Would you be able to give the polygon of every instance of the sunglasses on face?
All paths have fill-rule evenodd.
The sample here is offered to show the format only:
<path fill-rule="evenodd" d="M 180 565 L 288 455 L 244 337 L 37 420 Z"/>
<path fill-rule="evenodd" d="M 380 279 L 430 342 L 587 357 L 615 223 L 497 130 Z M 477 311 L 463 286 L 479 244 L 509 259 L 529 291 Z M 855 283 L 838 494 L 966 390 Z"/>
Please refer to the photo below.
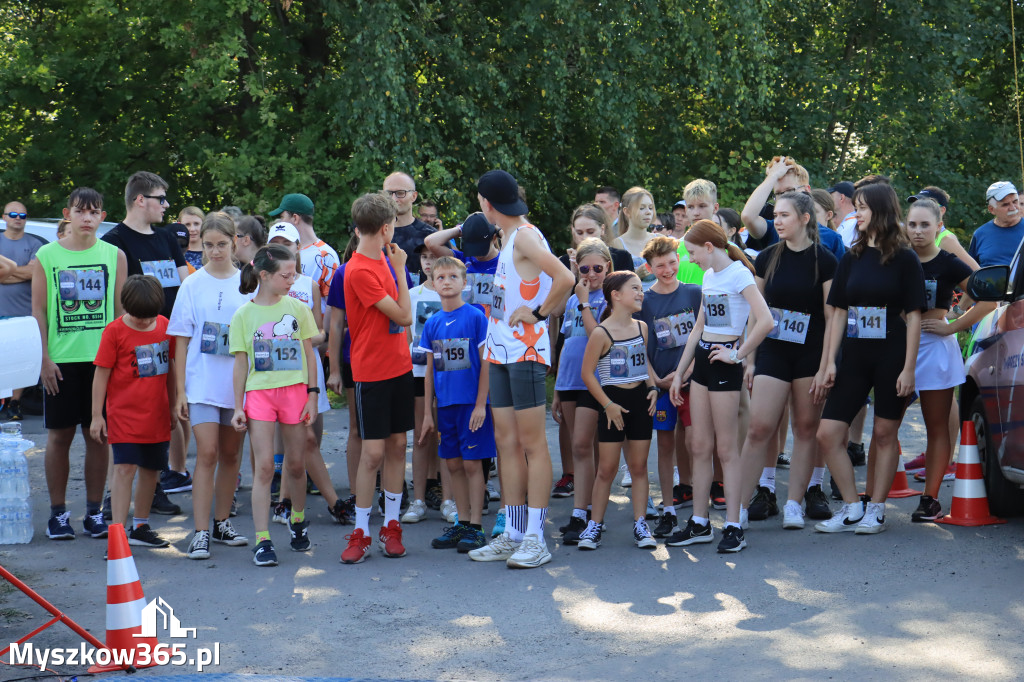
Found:
<path fill-rule="evenodd" d="M 26 219 L 29 214 L 22 212 L 10 212 L 6 215 L 10 218 L 15 219 Z"/>
<path fill-rule="evenodd" d="M 585 275 L 589 274 L 592 269 L 595 274 L 600 274 L 604 271 L 605 265 L 595 265 L 591 266 L 585 265 L 581 265 L 578 269 L 581 274 Z"/>
<path fill-rule="evenodd" d="M 667 225 L 661 224 L 651 224 L 648 229 L 654 232 L 661 231 L 671 229 Z"/>

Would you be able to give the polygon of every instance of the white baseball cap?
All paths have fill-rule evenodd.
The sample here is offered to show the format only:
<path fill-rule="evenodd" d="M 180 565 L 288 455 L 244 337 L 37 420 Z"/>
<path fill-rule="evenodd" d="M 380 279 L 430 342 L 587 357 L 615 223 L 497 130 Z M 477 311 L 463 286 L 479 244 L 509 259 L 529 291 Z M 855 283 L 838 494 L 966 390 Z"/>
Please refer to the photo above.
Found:
<path fill-rule="evenodd" d="M 271 226 L 268 232 L 268 244 L 274 237 L 281 237 L 293 242 L 297 245 L 300 243 L 300 237 L 297 228 L 291 223 L 280 221 Z"/>
<path fill-rule="evenodd" d="M 1014 185 L 1010 182 L 1006 181 L 998 181 L 989 186 L 986 193 L 986 199 L 1000 201 L 1010 194 L 1017 194 L 1018 192 Z"/>

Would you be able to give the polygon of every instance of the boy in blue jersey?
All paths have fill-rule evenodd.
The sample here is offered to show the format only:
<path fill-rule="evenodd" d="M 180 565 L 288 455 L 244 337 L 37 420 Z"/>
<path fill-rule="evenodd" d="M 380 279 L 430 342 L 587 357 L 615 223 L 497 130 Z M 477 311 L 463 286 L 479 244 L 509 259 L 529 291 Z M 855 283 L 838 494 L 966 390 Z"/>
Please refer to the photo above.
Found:
<path fill-rule="evenodd" d="M 434 428 L 431 406 L 437 397 L 437 429 L 440 440 L 439 453 L 449 471 L 459 519 L 439 537 L 432 541 L 432 547 L 440 549 L 457 548 L 461 554 L 484 546 L 486 542 L 481 523 L 485 484 L 481 461 L 495 456 L 496 448 L 493 424 L 488 404 L 488 372 L 481 370 L 488 320 L 475 306 L 465 304 L 462 293 L 466 280 L 466 266 L 454 257 L 446 256 L 435 261 L 432 273 L 435 290 L 441 298 L 442 309 L 427 320 L 420 338 L 420 347 L 426 351 L 425 410 L 420 440 L 424 441 Z"/>

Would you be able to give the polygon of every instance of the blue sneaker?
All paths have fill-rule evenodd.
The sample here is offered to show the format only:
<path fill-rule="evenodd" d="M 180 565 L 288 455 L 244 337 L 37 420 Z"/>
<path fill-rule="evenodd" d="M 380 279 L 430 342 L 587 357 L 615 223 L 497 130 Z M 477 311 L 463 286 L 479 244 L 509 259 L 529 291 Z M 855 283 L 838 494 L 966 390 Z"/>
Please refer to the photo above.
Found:
<path fill-rule="evenodd" d="M 494 526 L 492 530 L 491 537 L 496 538 L 500 536 L 505 531 L 506 525 L 506 513 L 504 507 L 497 512 Z"/>
<path fill-rule="evenodd" d="M 468 526 L 464 526 L 460 524 L 455 524 L 444 529 L 442 535 L 432 540 L 432 547 L 436 549 L 451 549 L 456 548 L 467 530 L 471 530 Z"/>
<path fill-rule="evenodd" d="M 69 522 L 70 512 L 65 512 L 51 516 L 48 522 L 47 531 L 47 537 L 54 540 L 65 540 L 74 539 L 75 533 Z"/>
<path fill-rule="evenodd" d="M 467 553 L 473 550 L 481 548 L 486 545 L 486 539 L 482 530 L 467 528 L 463 533 L 462 538 L 458 541 L 457 548 L 458 553 Z"/>
<path fill-rule="evenodd" d="M 87 516 L 83 519 L 83 526 L 86 534 L 94 538 L 105 538 L 108 534 L 108 527 L 104 520 L 104 516 L 102 510 L 95 515 Z"/>

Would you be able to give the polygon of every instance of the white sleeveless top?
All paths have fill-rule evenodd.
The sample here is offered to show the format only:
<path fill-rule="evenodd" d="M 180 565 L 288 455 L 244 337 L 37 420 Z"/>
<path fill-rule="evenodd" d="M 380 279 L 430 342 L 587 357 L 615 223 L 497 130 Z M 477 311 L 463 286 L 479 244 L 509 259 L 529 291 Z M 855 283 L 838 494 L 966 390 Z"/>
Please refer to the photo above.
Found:
<path fill-rule="evenodd" d="M 313 291 L 314 281 L 309 275 L 298 274 L 287 295 L 307 305 L 312 312 L 314 306 Z M 322 362 L 317 362 L 317 381 L 321 391 L 318 395 L 318 413 L 323 413 L 331 410 L 325 382 Z M 314 348 L 314 353 L 319 354 L 318 349 Z"/>
<path fill-rule="evenodd" d="M 493 297 L 488 323 L 485 359 L 495 364 L 510 364 L 518 362 L 534 361 L 551 366 L 551 351 L 547 320 L 542 320 L 535 324 L 519 324 L 514 330 L 506 322 L 507 316 L 522 306 L 533 309 L 542 304 L 550 292 L 552 284 L 552 278 L 542 271 L 536 280 L 524 282 L 515 268 L 513 256 L 516 236 L 520 230 L 527 229 L 535 231 L 546 248 L 550 249 L 541 232 L 533 225 L 527 224 L 515 229 L 500 252 L 494 280 Z"/>

